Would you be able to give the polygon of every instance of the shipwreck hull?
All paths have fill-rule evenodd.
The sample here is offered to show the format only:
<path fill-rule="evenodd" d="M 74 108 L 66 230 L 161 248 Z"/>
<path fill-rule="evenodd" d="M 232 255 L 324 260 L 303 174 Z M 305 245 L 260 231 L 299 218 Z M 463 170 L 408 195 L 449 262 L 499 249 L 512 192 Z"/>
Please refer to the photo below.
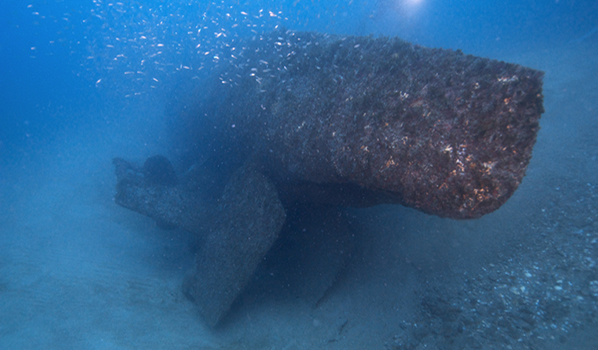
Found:
<path fill-rule="evenodd" d="M 463 219 L 479 217 L 498 208 L 510 197 L 521 182 L 530 159 L 542 111 L 542 72 L 517 65 L 463 54 L 459 51 L 423 48 L 395 38 L 337 37 L 323 34 L 280 31 L 265 37 L 257 37 L 245 45 L 243 53 L 219 78 L 210 91 L 217 103 L 202 113 L 225 132 L 225 138 L 243 141 L 270 175 L 282 182 L 309 182 L 317 184 L 346 184 L 357 185 L 387 202 L 400 203 L 438 216 Z"/>
<path fill-rule="evenodd" d="M 211 83 L 206 83 L 194 112 L 177 121 L 192 138 L 177 138 L 174 148 L 189 148 L 185 143 L 199 145 L 195 165 L 184 174 L 177 176 L 167 159 L 160 156 L 151 157 L 142 167 L 119 158 L 114 160 L 118 179 L 116 203 L 155 219 L 161 227 L 177 227 L 205 236 L 195 267 L 186 278 L 184 290 L 211 326 L 218 325 L 281 234 L 289 208 L 311 202 L 318 208 L 344 206 L 370 206 L 382 203 L 402 204 L 435 215 L 458 219 L 476 218 L 496 210 L 512 195 L 521 182 L 531 157 L 542 112 L 542 72 L 517 65 L 463 54 L 459 51 L 425 48 L 392 38 L 338 37 L 315 33 L 278 31 L 268 35 L 242 40 L 230 54 L 231 61 Z M 351 241 L 329 233 L 321 233 L 323 241 L 304 239 L 311 246 L 324 248 L 312 254 L 316 265 L 331 268 L 318 274 L 332 279 L 342 268 L 346 258 L 314 258 L 327 255 L 321 252 L 350 251 Z M 332 281 L 316 284 L 320 299 Z M 346 242 L 336 249 L 332 242 Z"/>

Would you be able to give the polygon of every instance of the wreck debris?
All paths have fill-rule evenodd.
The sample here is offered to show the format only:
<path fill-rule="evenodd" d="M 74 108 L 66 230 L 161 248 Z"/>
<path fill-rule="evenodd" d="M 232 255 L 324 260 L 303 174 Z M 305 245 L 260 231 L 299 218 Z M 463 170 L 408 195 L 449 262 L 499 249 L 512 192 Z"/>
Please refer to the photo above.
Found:
<path fill-rule="evenodd" d="M 165 185 L 155 182 L 148 174 L 148 168 L 138 166 L 121 158 L 113 158 L 117 180 L 117 192 L 114 199 L 117 204 L 152 218 L 162 228 L 176 227 L 193 232 L 203 232 L 210 224 L 212 217 L 210 207 L 198 194 L 187 190 L 186 187 Z M 168 160 L 164 158 L 169 165 Z"/>
<path fill-rule="evenodd" d="M 196 260 L 196 266 L 187 276 L 183 289 L 187 296 L 195 302 L 209 325 L 215 326 L 228 311 L 237 296 L 247 283 L 263 258 L 277 239 L 286 217 L 284 209 L 278 199 L 275 187 L 265 176 L 248 167 L 243 167 L 235 173 L 227 186 L 221 199 L 215 224 L 207 234 L 206 242 Z"/>

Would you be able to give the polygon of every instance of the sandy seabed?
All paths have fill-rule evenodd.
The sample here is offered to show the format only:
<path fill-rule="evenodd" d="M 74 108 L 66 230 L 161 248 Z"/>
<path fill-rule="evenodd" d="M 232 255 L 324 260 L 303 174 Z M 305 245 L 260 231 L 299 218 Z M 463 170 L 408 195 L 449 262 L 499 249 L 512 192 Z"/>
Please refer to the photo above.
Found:
<path fill-rule="evenodd" d="M 161 231 L 152 221 L 113 204 L 115 180 L 110 159 L 117 155 L 140 159 L 161 149 L 135 146 L 142 143 L 119 130 L 90 129 L 64 135 L 60 142 L 22 157 L 0 160 L 0 349 L 416 349 L 595 349 L 598 345 L 598 228 L 598 84 L 595 78 L 598 62 L 587 57 L 598 57 L 597 46 L 574 44 L 564 48 L 539 49 L 527 54 L 513 54 L 502 58 L 545 71 L 545 109 L 533 158 L 521 187 L 503 208 L 476 221 L 455 221 L 436 218 L 394 205 L 348 211 L 358 238 L 358 248 L 334 286 L 317 304 L 250 285 L 222 325 L 213 331 L 204 325 L 192 303 L 183 297 L 180 286 L 185 271 L 192 266 L 197 238 L 185 231 Z"/>

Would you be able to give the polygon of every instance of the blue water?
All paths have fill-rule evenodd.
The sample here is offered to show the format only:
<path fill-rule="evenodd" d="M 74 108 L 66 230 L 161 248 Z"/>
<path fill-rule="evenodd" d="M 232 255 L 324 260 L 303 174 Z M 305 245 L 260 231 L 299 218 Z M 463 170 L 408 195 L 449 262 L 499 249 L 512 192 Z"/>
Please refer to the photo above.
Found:
<path fill-rule="evenodd" d="M 205 1 L 5 0 L 0 7 L 0 349 L 367 349 L 430 348 L 526 348 L 529 344 L 554 349 L 596 349 L 598 316 L 598 72 L 598 1 L 514 1 L 367 0 Z M 172 116 L 210 73 L 229 62 L 222 53 L 235 46 L 237 38 L 263 34 L 280 27 L 345 35 L 397 36 L 423 46 L 459 49 L 469 54 L 509 61 L 545 71 L 545 108 L 534 156 L 521 187 L 503 208 L 481 219 L 464 222 L 438 219 L 395 205 L 353 211 L 363 246 L 343 277 L 319 306 L 254 290 L 241 298 L 226 326 L 215 330 L 205 326 L 193 305 L 181 293 L 180 284 L 185 272 L 192 266 L 197 238 L 185 231 L 161 231 L 151 220 L 117 206 L 112 199 L 116 182 L 110 160 L 117 155 L 138 161 L 157 153 L 176 155 L 172 147 Z M 437 331 L 455 322 L 433 312 L 424 296 L 444 288 L 447 302 L 467 313 L 483 315 L 473 321 L 515 330 L 513 340 L 470 330 L 471 324 L 449 334 Z M 528 309 L 535 321 L 525 324 L 492 312 L 482 313 L 483 305 L 495 305 L 500 299 L 508 310 Z M 442 343 L 447 339 L 474 339 L 469 343 Z M 425 333 L 418 332 L 418 322 L 429 322 Z M 465 296 L 478 304 L 462 305 Z"/>

